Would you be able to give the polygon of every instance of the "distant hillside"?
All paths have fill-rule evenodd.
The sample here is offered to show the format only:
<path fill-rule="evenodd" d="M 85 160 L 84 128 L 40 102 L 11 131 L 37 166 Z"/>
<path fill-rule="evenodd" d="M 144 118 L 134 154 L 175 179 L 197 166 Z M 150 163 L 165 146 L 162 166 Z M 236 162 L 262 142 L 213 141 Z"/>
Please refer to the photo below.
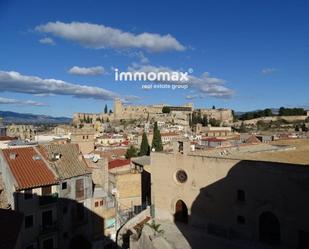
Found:
<path fill-rule="evenodd" d="M 256 109 L 258 110 L 246 111 L 237 111 L 234 113 L 238 116 L 240 116 L 246 113 L 250 113 L 251 111 L 251 113 L 261 111 L 261 109 Z M 270 108 L 270 109 L 274 115 L 278 115 L 279 113 L 279 108 Z"/>
<path fill-rule="evenodd" d="M 39 115 L 27 113 L 21 113 L 6 111 L 0 111 L 0 117 L 4 118 L 4 123 L 69 123 L 72 121 L 71 118 L 65 117 L 55 117 L 44 115 Z"/>

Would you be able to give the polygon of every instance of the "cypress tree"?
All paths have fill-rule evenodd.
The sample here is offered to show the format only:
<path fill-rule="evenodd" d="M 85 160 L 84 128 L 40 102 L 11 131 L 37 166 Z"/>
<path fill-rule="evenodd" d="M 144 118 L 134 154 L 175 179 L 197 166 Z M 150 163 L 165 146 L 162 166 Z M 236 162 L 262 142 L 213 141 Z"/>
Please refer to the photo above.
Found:
<path fill-rule="evenodd" d="M 157 151 L 162 151 L 163 149 L 163 147 L 161 137 L 160 130 L 158 128 L 157 122 L 155 122 L 153 132 L 152 148 L 154 148 L 156 152 Z"/>
<path fill-rule="evenodd" d="M 104 109 L 104 113 L 107 114 L 108 110 L 107 104 L 106 104 Z"/>
<path fill-rule="evenodd" d="M 150 153 L 150 147 L 149 145 L 147 136 L 145 132 L 144 132 L 142 136 L 142 141 L 141 143 L 139 155 L 142 156 L 151 154 Z"/>

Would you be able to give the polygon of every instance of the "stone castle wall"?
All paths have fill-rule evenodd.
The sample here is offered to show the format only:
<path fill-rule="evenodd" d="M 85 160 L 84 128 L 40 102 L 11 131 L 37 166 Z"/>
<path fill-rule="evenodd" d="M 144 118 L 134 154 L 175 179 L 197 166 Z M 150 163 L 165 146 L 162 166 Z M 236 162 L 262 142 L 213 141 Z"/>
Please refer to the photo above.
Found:
<path fill-rule="evenodd" d="M 104 121 L 105 123 L 108 118 L 111 121 L 115 120 L 126 119 L 143 119 L 157 117 L 158 115 L 162 115 L 162 109 L 164 106 L 163 104 L 157 105 L 148 105 L 150 106 L 142 105 L 137 106 L 133 105 L 123 105 L 119 99 L 114 100 L 114 112 L 106 114 L 102 113 L 75 113 L 73 117 L 73 124 L 75 125 L 80 124 L 82 120 L 91 120 L 94 124 L 98 119 Z M 229 109 L 202 109 L 198 110 L 204 115 L 206 115 L 210 118 L 214 118 L 228 124 L 232 122 L 233 118 L 232 111 Z M 178 114 L 182 113 L 186 115 L 193 112 L 193 108 L 193 104 L 190 103 L 183 106 L 184 107 L 191 107 L 192 111 L 171 111 L 174 113 Z"/>

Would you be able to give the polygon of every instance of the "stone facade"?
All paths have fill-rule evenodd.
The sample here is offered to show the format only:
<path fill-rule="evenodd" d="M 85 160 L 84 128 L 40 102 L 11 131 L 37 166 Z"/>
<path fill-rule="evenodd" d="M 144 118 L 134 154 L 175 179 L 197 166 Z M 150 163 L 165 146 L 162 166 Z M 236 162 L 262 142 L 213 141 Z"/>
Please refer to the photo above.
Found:
<path fill-rule="evenodd" d="M 83 154 L 87 154 L 93 152 L 94 150 L 95 139 L 94 136 L 95 132 L 94 129 L 88 128 L 84 128 L 82 129 L 76 129 L 72 130 L 71 136 L 71 143 L 79 144 L 78 145 L 80 149 L 80 150 Z"/>
<path fill-rule="evenodd" d="M 187 150 L 185 145 L 181 145 L 183 149 L 179 153 L 175 145 L 176 150 L 172 153 L 151 153 L 152 202 L 155 207 L 155 214 L 158 219 L 176 220 L 184 222 L 193 227 L 224 238 L 249 240 L 255 243 L 263 242 L 277 244 L 289 248 L 308 248 L 308 241 L 304 238 L 309 235 L 308 214 L 309 205 L 308 192 L 309 168 L 301 165 L 282 163 L 241 160 L 197 155 Z M 189 243 L 192 238 L 184 234 Z M 179 171 L 186 172 L 179 175 Z"/>
<path fill-rule="evenodd" d="M 37 132 L 34 126 L 32 125 L 19 125 L 14 124 L 7 126 L 7 136 L 14 137 L 16 137 L 22 140 L 34 140 L 37 133 Z"/>

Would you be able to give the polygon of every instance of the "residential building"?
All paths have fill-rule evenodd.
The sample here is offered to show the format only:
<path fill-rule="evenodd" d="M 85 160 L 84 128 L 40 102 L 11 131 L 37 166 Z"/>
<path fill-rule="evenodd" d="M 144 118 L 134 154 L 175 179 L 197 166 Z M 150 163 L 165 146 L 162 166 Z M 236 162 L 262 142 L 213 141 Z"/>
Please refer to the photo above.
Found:
<path fill-rule="evenodd" d="M 58 248 L 58 234 L 57 229 L 58 211 L 57 207 L 58 189 L 58 181 L 56 176 L 49 168 L 35 147 L 26 147 L 28 148 L 5 149 L 1 151 L 0 158 L 1 172 L 2 174 L 8 201 L 9 208 L 15 211 L 22 213 L 24 217 L 23 223 L 20 235 L 20 242 L 21 248 Z"/>

